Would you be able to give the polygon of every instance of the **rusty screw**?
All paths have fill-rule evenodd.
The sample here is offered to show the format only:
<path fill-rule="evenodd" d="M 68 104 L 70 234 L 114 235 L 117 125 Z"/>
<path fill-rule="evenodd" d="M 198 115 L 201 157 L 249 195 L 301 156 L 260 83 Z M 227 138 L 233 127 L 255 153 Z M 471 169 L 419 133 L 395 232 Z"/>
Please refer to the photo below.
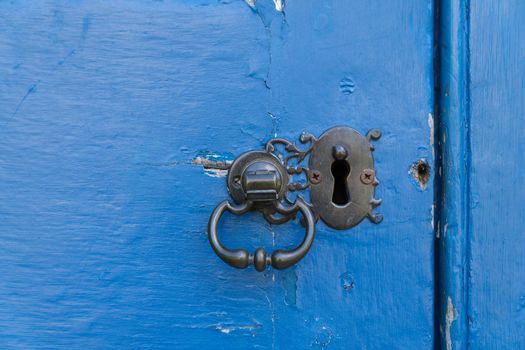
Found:
<path fill-rule="evenodd" d="M 372 184 L 374 182 L 375 178 L 375 174 L 374 170 L 370 169 L 366 168 L 368 169 L 364 169 L 360 175 L 360 179 L 363 184 L 368 185 Z"/>
<path fill-rule="evenodd" d="M 321 174 L 319 171 L 315 170 L 310 170 L 308 176 L 310 183 L 315 184 L 319 184 L 321 181 Z"/>

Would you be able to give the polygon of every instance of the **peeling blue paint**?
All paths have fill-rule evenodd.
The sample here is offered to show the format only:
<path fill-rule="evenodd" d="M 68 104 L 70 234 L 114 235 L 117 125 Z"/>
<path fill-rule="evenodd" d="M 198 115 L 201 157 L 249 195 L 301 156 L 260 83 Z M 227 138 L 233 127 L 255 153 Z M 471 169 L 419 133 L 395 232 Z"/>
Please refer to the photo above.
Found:
<path fill-rule="evenodd" d="M 213 177 L 224 177 L 227 175 L 227 171 L 231 165 L 234 159 L 234 155 L 232 153 L 222 152 L 217 152 L 206 150 L 200 150 L 195 156 L 192 160 L 192 164 L 202 165 L 205 173 L 206 174 Z"/>

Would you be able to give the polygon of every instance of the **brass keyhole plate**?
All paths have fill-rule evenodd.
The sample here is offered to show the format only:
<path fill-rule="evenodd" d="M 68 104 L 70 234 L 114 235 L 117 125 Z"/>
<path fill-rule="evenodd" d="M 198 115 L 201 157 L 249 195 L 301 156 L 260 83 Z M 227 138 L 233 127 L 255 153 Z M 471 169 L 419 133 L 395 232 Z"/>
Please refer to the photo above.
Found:
<path fill-rule="evenodd" d="M 378 183 L 375 173 L 373 154 L 373 147 L 370 141 L 378 139 L 380 135 L 379 131 L 373 130 L 364 136 L 353 129 L 348 127 L 335 127 L 325 132 L 315 143 L 312 148 L 309 161 L 309 171 L 320 175 L 321 181 L 317 183 L 311 183 L 310 192 L 311 201 L 315 211 L 326 224 L 337 229 L 348 229 L 357 225 L 367 216 L 374 222 L 381 222 L 381 216 L 372 213 L 372 209 L 381 203 L 374 198 L 375 188 Z"/>

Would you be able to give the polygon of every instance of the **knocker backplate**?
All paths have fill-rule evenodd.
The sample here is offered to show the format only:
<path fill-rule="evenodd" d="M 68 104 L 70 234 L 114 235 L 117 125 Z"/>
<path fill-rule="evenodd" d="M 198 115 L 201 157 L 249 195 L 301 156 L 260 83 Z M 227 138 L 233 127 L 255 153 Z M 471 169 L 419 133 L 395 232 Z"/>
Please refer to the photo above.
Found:
<path fill-rule="evenodd" d="M 277 169 L 282 180 L 282 185 L 278 192 L 278 197 L 283 198 L 287 190 L 287 186 L 289 179 L 286 169 L 280 160 L 272 153 L 264 151 L 250 151 L 240 155 L 240 156 L 236 158 L 229 169 L 227 181 L 228 189 L 236 204 L 244 203 L 246 200 L 246 195 L 242 188 L 242 179 L 245 171 L 252 163 L 259 162 L 270 163 Z"/>

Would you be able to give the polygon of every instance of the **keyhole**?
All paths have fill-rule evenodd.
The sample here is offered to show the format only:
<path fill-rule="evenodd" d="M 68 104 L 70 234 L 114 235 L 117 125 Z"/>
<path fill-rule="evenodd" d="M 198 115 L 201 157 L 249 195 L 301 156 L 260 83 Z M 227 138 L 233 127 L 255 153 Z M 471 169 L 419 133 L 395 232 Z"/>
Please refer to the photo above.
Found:
<path fill-rule="evenodd" d="M 347 178 L 349 174 L 350 170 L 350 166 L 346 160 L 336 160 L 332 163 L 331 170 L 332 174 L 334 178 L 334 185 L 332 198 L 332 202 L 337 205 L 341 205 L 342 206 L 348 204 L 349 200 L 349 194 L 347 184 Z"/>

